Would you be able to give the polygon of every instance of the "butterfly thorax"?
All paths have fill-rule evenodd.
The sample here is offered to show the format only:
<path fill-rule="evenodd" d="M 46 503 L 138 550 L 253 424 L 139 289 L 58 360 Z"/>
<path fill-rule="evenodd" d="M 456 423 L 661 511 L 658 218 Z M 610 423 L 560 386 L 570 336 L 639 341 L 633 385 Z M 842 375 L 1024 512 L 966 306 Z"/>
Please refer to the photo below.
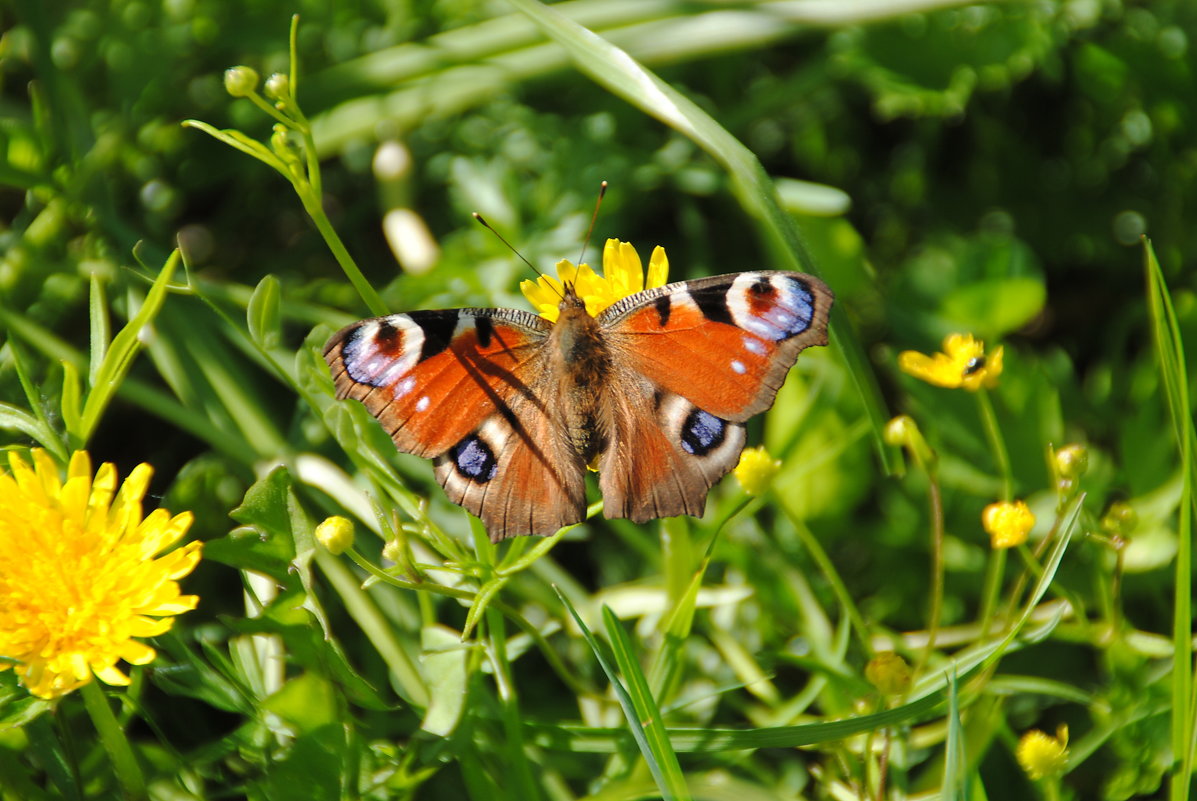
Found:
<path fill-rule="evenodd" d="M 559 315 L 550 337 L 552 354 L 555 361 L 560 404 L 574 448 L 587 462 L 604 449 L 606 437 L 602 406 L 603 386 L 611 371 L 611 357 L 598 323 L 587 311 L 583 302 L 569 286 L 559 308 Z"/>

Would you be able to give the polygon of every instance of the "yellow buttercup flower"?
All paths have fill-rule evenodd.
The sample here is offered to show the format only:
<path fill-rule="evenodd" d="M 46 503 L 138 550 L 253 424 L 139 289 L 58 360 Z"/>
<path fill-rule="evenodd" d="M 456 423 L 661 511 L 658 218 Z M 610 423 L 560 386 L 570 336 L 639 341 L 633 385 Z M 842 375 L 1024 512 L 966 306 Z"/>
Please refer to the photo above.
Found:
<path fill-rule="evenodd" d="M 1020 739 L 1015 752 L 1016 759 L 1031 779 L 1036 780 L 1061 774 L 1067 765 L 1068 753 L 1068 726 L 1060 725 L 1055 738 L 1039 730 L 1032 730 L 1025 733 Z"/>
<path fill-rule="evenodd" d="M 0 670 L 13 668 L 31 694 L 51 700 L 88 683 L 93 675 L 109 685 L 127 685 L 130 680 L 116 665 L 119 659 L 138 666 L 154 660 L 155 650 L 133 638 L 158 636 L 171 628 L 174 616 L 195 608 L 199 597 L 180 594 L 177 580 L 189 574 L 200 560 L 201 542 L 192 542 L 158 558 L 154 557 L 183 537 L 194 517 L 188 512 L 173 516 L 160 507 L 143 519 L 141 503 L 153 469 L 139 464 L 119 488 L 114 465 L 102 464 L 93 480 L 89 455 L 81 450 L 72 455 L 63 484 L 56 465 L 44 450 L 32 451 L 32 467 L 15 452 L 9 455 L 9 472 L 0 471 L 0 648 Z"/>
<path fill-rule="evenodd" d="M 540 276 L 536 281 L 526 280 L 521 283 L 521 291 L 542 317 L 555 322 L 559 313 L 559 305 L 564 294 L 564 283 L 573 285 L 575 292 L 584 301 L 588 314 L 595 316 L 618 300 L 641 291 L 665 285 L 668 272 L 668 261 L 663 248 L 656 246 L 650 258 L 647 279 L 639 256 L 632 244 L 609 238 L 605 243 L 603 255 L 603 276 L 599 276 L 588 264 L 575 265 L 567 260 L 560 260 L 556 266 L 558 277 Z"/>
<path fill-rule="evenodd" d="M 868 681 L 872 684 L 884 695 L 898 695 L 907 691 L 911 687 L 912 675 L 911 670 L 907 662 L 899 655 L 893 652 L 883 652 L 878 654 L 866 664 L 865 675 Z"/>
<path fill-rule="evenodd" d="M 1024 543 L 1035 522 L 1035 517 L 1024 501 L 1011 502 L 1003 501 L 988 505 L 984 510 L 982 516 L 983 527 L 989 535 L 993 549 L 1002 549 L 1014 547 Z"/>
<path fill-rule="evenodd" d="M 950 334 L 943 342 L 943 352 L 929 356 L 915 351 L 903 351 L 898 358 L 898 366 L 905 372 L 921 380 L 938 386 L 950 388 L 963 388 L 970 391 L 976 391 L 982 387 L 995 387 L 1003 368 L 1003 349 L 1000 345 L 991 354 L 985 355 L 983 342 L 977 340 L 970 334 Z"/>
<path fill-rule="evenodd" d="M 752 496 L 760 495 L 767 490 L 773 478 L 782 465 L 781 461 L 773 459 L 763 445 L 758 447 L 745 449 L 741 454 L 739 461 L 733 472 L 747 495 Z"/>

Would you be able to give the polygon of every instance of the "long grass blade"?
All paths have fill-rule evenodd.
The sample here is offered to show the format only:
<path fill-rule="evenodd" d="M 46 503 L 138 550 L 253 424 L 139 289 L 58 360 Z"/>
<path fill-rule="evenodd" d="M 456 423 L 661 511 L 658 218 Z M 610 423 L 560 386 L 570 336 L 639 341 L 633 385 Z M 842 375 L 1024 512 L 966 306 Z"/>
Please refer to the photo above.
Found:
<path fill-rule="evenodd" d="M 665 776 L 659 756 L 672 756 L 676 767 L 676 755 L 670 746 L 663 754 L 659 752 L 661 745 L 656 734 L 650 744 L 647 724 L 660 723 L 659 713 L 653 718 L 642 716 L 629 692 L 620 679 L 619 672 L 606 656 L 600 644 L 566 596 L 554 586 L 556 593 L 576 623 L 607 677 L 625 715 L 630 733 L 644 758 L 658 788 L 666 801 L 689 798 L 683 786 L 683 795 L 677 795 L 672 791 L 674 776 Z M 604 606 L 604 618 L 610 613 Z M 680 776 L 680 766 L 676 770 Z"/>
<path fill-rule="evenodd" d="M 1174 307 L 1159 264 L 1149 240 L 1144 240 L 1146 282 L 1153 338 L 1157 353 L 1161 378 L 1181 457 L 1182 484 L 1177 531 L 1178 548 L 1175 563 L 1173 626 L 1172 703 L 1171 740 L 1174 758 L 1169 796 L 1174 801 L 1183 801 L 1190 797 L 1194 742 L 1192 650 L 1192 529 L 1194 494 L 1194 427 L 1188 389 L 1188 378 L 1182 339 Z"/>

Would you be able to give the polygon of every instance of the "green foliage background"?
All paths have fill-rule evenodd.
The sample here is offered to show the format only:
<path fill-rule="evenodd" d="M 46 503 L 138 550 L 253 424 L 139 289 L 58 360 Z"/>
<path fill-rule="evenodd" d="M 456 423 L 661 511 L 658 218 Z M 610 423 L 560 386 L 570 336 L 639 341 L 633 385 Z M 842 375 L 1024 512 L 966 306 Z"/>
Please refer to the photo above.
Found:
<path fill-rule="evenodd" d="M 1196 10 L 1184 2 L 711 2 L 576 0 L 551 7 L 623 49 L 711 117 L 710 127 L 668 126 L 635 72 L 566 23 L 555 30 L 531 2 L 44 2 L 19 0 L 0 10 L 0 328 L 0 418 L 7 447 L 88 448 L 97 461 L 156 466 L 155 491 L 170 510 L 194 509 L 206 559 L 185 586 L 204 600 L 165 637 L 118 707 L 153 798 L 821 798 L 971 794 L 1122 799 L 1153 792 L 1188 797 L 1193 734 L 1189 604 L 1192 420 L 1184 349 L 1195 329 Z M 771 495 L 749 502 L 731 478 L 712 491 L 706 518 L 637 525 L 598 518 L 557 540 L 492 545 L 436 488 L 428 463 L 397 454 L 359 408 L 335 403 L 318 348 L 333 329 L 369 313 L 283 178 L 181 121 L 190 117 L 267 142 L 272 119 L 223 91 L 223 70 L 242 63 L 265 75 L 290 69 L 286 24 L 298 12 L 298 94 L 321 164 L 323 206 L 347 249 L 390 309 L 525 305 L 516 288 L 527 269 L 468 216 L 478 210 L 540 268 L 579 254 L 599 180 L 611 181 L 589 252 L 609 236 L 669 252 L 672 279 L 793 265 L 793 249 L 765 213 L 770 187 L 751 183 L 701 137 L 735 137 L 759 159 L 837 300 L 836 347 L 806 353 L 753 435 L 784 463 Z M 80 702 L 33 702 L 0 672 L 0 787 L 8 798 L 104 797 L 121 791 Z M 1005 346 L 1006 371 L 989 397 L 1011 467 L 1006 476 L 976 395 L 924 385 L 895 369 L 900 350 L 932 351 L 955 330 Z M 979 514 L 1009 484 L 1037 513 L 1031 543 L 1007 560 L 990 551 Z M 1031 782 L 1012 756 L 1021 733 L 1069 725 L 1071 756 L 1063 779 Z M 380 222 L 393 209 L 414 211 L 440 252 L 424 274 L 398 265 Z M 901 413 L 914 418 L 939 458 L 931 475 L 879 443 L 874 417 Z M 909 695 L 882 699 L 863 674 L 870 657 L 894 649 L 921 669 Z M 358 515 L 358 566 L 315 547 L 312 524 L 330 513 Z M 931 493 L 942 497 L 944 604 L 934 653 L 924 654 L 935 577 Z M 1076 485 L 1060 487 L 1049 451 L 1071 442 L 1087 447 L 1088 470 Z M 361 583 L 399 527 L 415 561 Z M 142 313 L 111 351 L 138 357 L 129 370 L 104 361 L 105 318 L 116 331 Z M 378 172 L 376 154 L 400 145 L 411 164 L 399 177 Z M 150 291 L 177 239 L 184 261 Z M 1130 504 L 1133 526 L 1106 515 L 1113 502 Z"/>

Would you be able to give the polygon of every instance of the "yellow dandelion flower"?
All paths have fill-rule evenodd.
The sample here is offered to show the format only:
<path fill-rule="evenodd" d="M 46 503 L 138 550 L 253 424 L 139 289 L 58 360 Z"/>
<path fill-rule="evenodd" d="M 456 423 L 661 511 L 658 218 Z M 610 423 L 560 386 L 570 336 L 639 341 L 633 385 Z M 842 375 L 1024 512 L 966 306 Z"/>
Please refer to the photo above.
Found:
<path fill-rule="evenodd" d="M 1003 501 L 987 505 L 982 514 L 982 523 L 991 540 L 991 547 L 995 549 L 1004 549 L 1014 547 L 1024 543 L 1035 522 L 1035 517 L 1026 504 L 1022 500 L 1014 502 Z"/>
<path fill-rule="evenodd" d="M 199 597 L 180 594 L 177 580 L 189 574 L 199 562 L 201 543 L 195 541 L 155 559 L 155 555 L 183 537 L 194 517 L 188 512 L 173 516 L 158 508 L 143 519 L 141 503 L 153 469 L 139 464 L 119 488 L 114 465 L 103 464 L 93 478 L 87 452 L 73 453 L 64 484 L 51 457 L 41 449 L 32 451 L 32 467 L 15 452 L 9 455 L 9 472 L 0 471 L 0 619 L 0 670 L 13 668 L 30 693 L 50 700 L 88 683 L 93 675 L 109 685 L 127 685 L 130 680 L 116 665 L 119 659 L 138 666 L 154 660 L 155 650 L 133 638 L 158 636 L 171 628 L 173 616 L 194 609 Z"/>
<path fill-rule="evenodd" d="M 733 472 L 747 495 L 752 496 L 760 495 L 767 490 L 773 478 L 782 464 L 780 460 L 774 460 L 763 445 L 753 448 L 745 449 L 742 453 L 736 467 Z"/>
<path fill-rule="evenodd" d="M 1068 727 L 1062 724 L 1057 731 L 1057 735 L 1053 737 L 1039 730 L 1032 730 L 1025 733 L 1020 739 L 1015 752 L 1016 759 L 1031 779 L 1036 780 L 1061 774 L 1067 765 L 1068 753 Z"/>
<path fill-rule="evenodd" d="M 640 258 L 632 244 L 609 238 L 604 246 L 603 259 L 604 276 L 600 276 L 587 264 L 575 265 L 567 260 L 560 260 L 556 266 L 558 277 L 540 276 L 536 281 L 526 280 L 520 286 L 525 296 L 542 317 L 555 322 L 559 313 L 559 305 L 564 294 L 564 284 L 570 284 L 585 303 L 587 311 L 592 317 L 622 298 L 641 291 L 665 285 L 668 272 L 668 262 L 664 249 L 657 245 L 651 256 L 646 277 Z"/>
<path fill-rule="evenodd" d="M 995 387 L 1003 368 L 1003 349 L 1000 345 L 991 354 L 985 355 L 983 342 L 977 340 L 970 334 L 950 334 L 943 342 L 943 352 L 929 356 L 915 351 L 903 351 L 898 358 L 898 364 L 901 370 L 919 379 L 937 386 L 975 391 L 982 387 Z"/>

